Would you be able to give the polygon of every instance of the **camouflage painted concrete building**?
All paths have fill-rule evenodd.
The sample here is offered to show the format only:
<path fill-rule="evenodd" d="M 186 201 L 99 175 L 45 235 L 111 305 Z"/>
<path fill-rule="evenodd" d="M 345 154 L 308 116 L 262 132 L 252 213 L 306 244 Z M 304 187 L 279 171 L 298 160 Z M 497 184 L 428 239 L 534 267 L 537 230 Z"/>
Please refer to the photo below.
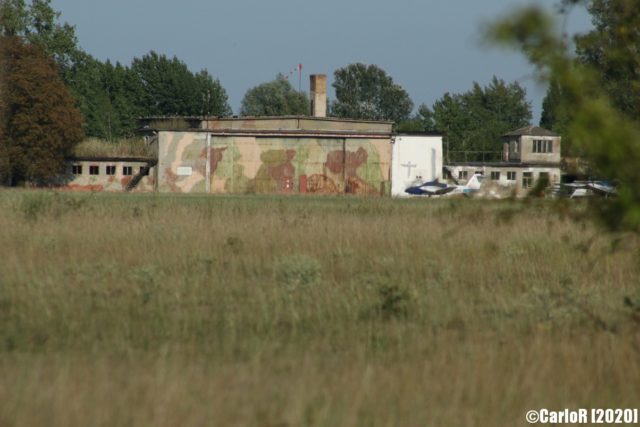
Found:
<path fill-rule="evenodd" d="M 188 193 L 291 193 L 387 195 L 391 194 L 391 176 L 394 135 L 392 131 L 393 122 L 340 119 L 324 117 L 326 112 L 326 76 L 314 74 L 311 78 L 311 116 L 218 118 L 208 117 L 153 117 L 142 119 L 142 133 L 152 148 L 154 159 L 138 159 L 138 163 L 130 165 L 134 170 L 124 168 L 129 166 L 114 159 L 69 159 L 70 177 L 69 186 L 116 191 L 129 190 Z M 425 145 L 425 164 L 437 164 L 426 158 L 436 152 L 441 157 L 441 150 L 435 151 Z"/>
<path fill-rule="evenodd" d="M 145 120 L 144 132 L 154 155 L 147 158 L 121 157 L 79 157 L 67 159 L 66 188 L 74 190 L 105 191 L 150 191 L 184 193 L 225 193 L 246 194 L 286 193 L 383 195 L 403 196 L 407 180 L 414 181 L 418 176 L 433 179 L 440 174 L 442 162 L 442 137 L 433 135 L 409 136 L 392 134 L 392 122 L 378 122 L 312 117 L 217 118 L 150 118 Z M 392 180 L 396 189 L 392 195 Z"/>
<path fill-rule="evenodd" d="M 157 160 L 154 158 L 119 156 L 117 157 L 75 157 L 66 159 L 66 172 L 63 178 L 64 188 L 75 191 L 110 191 L 114 192 L 131 191 L 141 191 L 145 192 L 154 191 L 156 187 L 156 166 Z"/>
<path fill-rule="evenodd" d="M 261 118 L 216 119 L 202 120 L 198 129 L 153 129 L 158 152 L 157 177 L 157 190 L 161 192 L 249 193 L 342 193 L 384 195 L 389 193 L 391 156 L 392 122 L 370 122 L 312 117 L 265 117 Z"/>

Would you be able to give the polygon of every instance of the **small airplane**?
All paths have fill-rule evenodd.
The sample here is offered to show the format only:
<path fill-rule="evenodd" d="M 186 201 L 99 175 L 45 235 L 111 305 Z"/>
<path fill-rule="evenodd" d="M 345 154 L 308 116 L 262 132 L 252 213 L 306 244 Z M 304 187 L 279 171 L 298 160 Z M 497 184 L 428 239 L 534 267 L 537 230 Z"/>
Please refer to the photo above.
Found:
<path fill-rule="evenodd" d="M 451 185 L 444 183 L 440 183 L 438 179 L 429 182 L 421 183 L 408 187 L 405 192 L 412 195 L 440 196 L 459 194 L 469 196 L 480 190 L 482 182 L 484 178 L 482 174 L 474 174 L 465 185 Z"/>
<path fill-rule="evenodd" d="M 618 193 L 616 188 L 610 181 L 575 181 L 572 183 L 567 183 L 562 185 L 573 189 L 569 197 L 572 198 L 585 197 L 593 195 L 599 195 L 606 198 L 607 197 L 615 196 Z"/>

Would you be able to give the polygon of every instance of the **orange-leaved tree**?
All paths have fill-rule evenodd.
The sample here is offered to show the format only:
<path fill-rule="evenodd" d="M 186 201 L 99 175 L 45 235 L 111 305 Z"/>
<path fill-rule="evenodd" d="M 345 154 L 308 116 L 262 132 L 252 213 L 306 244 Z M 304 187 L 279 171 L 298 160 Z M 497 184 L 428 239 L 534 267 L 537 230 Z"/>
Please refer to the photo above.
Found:
<path fill-rule="evenodd" d="M 23 182 L 29 182 L 35 184 L 47 184 L 64 171 L 64 158 L 83 137 L 82 117 L 72 97 L 60 78 L 53 60 L 45 55 L 41 48 L 26 42 L 20 37 L 1 37 L 0 44 L 0 177 L 2 183 L 13 185 Z"/>

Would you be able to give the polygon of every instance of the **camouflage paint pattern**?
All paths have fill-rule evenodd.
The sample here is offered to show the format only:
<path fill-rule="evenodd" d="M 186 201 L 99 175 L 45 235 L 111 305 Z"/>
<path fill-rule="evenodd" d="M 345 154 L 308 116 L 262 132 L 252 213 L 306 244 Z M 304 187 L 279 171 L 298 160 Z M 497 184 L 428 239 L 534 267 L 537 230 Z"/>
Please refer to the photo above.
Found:
<path fill-rule="evenodd" d="M 387 194 L 389 186 L 389 172 L 391 156 L 390 138 L 375 136 L 348 137 L 313 135 L 247 135 L 219 134 L 213 131 L 210 138 L 210 153 L 207 157 L 207 132 L 171 131 L 159 131 L 158 192 L 206 192 L 206 162 L 209 157 L 210 193 L 345 193 L 375 195 Z"/>
<path fill-rule="evenodd" d="M 159 160 L 158 164 L 159 186 L 159 191 L 184 192 L 205 192 L 206 163 L 206 155 L 205 146 L 206 134 L 190 132 L 162 132 L 159 141 Z M 181 169 L 191 169 L 191 174 L 181 173 Z M 169 139 L 162 137 L 170 135 Z"/>
<path fill-rule="evenodd" d="M 129 190 L 133 192 L 150 192 L 155 190 L 156 176 L 156 168 L 143 161 L 133 161 L 124 159 L 112 160 L 105 160 L 98 159 L 94 160 L 66 160 L 66 173 L 62 178 L 64 185 L 60 187 L 65 190 L 78 191 L 96 191 L 119 192 L 127 191 L 127 187 L 136 177 L 140 173 L 142 167 L 149 167 L 149 174 L 144 176 L 138 177 L 139 181 Z M 115 174 L 108 176 L 106 172 L 107 166 L 115 166 Z M 73 165 L 82 167 L 82 174 L 73 174 Z M 90 166 L 98 166 L 98 175 L 90 175 Z M 131 175 L 124 175 L 124 167 L 131 167 Z"/>

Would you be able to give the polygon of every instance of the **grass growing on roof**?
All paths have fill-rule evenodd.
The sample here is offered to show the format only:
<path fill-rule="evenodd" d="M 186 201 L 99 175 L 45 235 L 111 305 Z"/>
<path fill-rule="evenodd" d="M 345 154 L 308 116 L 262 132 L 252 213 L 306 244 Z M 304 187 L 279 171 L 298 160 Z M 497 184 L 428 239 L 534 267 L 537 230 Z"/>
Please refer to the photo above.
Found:
<path fill-rule="evenodd" d="M 153 157 L 154 154 L 151 148 L 145 141 L 140 138 L 125 138 L 114 141 L 107 141 L 95 138 L 88 138 L 81 142 L 74 148 L 73 155 L 77 157 Z"/>

